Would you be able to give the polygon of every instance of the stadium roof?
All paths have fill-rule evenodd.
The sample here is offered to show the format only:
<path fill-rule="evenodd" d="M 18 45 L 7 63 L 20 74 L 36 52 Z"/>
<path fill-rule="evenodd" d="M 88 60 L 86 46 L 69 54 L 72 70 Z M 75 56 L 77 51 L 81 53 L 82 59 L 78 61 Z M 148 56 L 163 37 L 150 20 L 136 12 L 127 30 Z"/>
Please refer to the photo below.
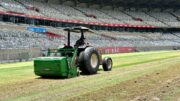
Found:
<path fill-rule="evenodd" d="M 144 7 L 171 7 L 175 8 L 180 6 L 180 0 L 77 0 L 77 1 L 85 3 L 89 3 L 102 4 L 106 4 L 118 6 L 127 6 L 127 7 L 131 6 L 134 7 L 132 6 L 138 7 L 142 6 L 142 7 L 146 6 Z"/>

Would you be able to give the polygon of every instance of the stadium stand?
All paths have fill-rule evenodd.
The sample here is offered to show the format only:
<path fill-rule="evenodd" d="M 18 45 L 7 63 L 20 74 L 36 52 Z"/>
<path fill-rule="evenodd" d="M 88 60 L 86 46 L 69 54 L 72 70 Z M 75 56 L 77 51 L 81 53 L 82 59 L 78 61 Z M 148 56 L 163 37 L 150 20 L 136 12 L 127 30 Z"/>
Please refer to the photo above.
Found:
<path fill-rule="evenodd" d="M 14 12 L 19 13 L 33 15 L 40 16 L 43 14 L 37 13 L 37 12 L 32 10 L 28 10 L 25 5 L 23 5 L 13 0 L 0 0 L 1 3 L 0 4 L 2 7 L 0 7 L 0 10 L 5 11 L 3 10 L 10 12 Z"/>
<path fill-rule="evenodd" d="M 88 43 L 89 42 L 93 45 L 97 47 L 122 47 L 126 46 L 133 47 L 155 46 L 180 46 L 180 37 L 178 37 L 180 34 L 178 33 L 174 34 L 170 33 L 160 33 L 154 32 L 156 33 L 148 32 L 149 33 L 145 32 L 144 33 L 138 32 L 131 32 L 133 33 L 128 32 L 104 31 L 95 31 L 95 33 L 94 34 L 88 33 L 86 35 Z M 10 48 L 11 49 L 16 48 L 14 49 L 23 48 L 38 48 L 36 47 L 43 49 L 51 48 L 55 48 L 66 43 L 66 32 L 64 32 L 62 28 L 48 28 L 49 32 L 54 33 L 55 33 L 60 36 L 65 36 L 63 37 L 49 37 L 47 34 L 34 32 L 27 30 L 23 27 L 20 25 L 14 26 L 16 27 L 11 27 L 12 25 L 7 24 L 5 25 L 12 30 L 10 30 L 6 28 L 1 28 L 0 31 L 0 49 L 6 49 Z M 72 33 L 72 42 L 71 44 L 73 45 L 80 35 L 76 33 Z M 4 26 L 4 25 L 1 25 L 1 27 Z M 97 43 L 101 43 L 102 44 L 97 44 Z"/>
<path fill-rule="evenodd" d="M 154 50 L 169 49 L 180 49 L 180 11 L 178 8 L 174 9 L 169 8 L 163 10 L 163 8 L 152 7 L 151 9 L 144 7 L 141 9 L 136 8 L 127 6 L 128 7 L 119 7 L 115 8 L 111 7 L 102 7 L 105 5 L 97 5 L 97 7 L 86 3 L 82 6 L 81 4 L 74 4 L 68 5 L 62 4 L 47 3 L 48 0 L 0 0 L 0 51 L 5 50 L 18 50 L 20 53 L 12 53 L 14 57 L 14 61 L 17 56 L 21 57 L 25 59 L 28 57 L 36 57 L 41 53 L 35 49 L 46 50 L 49 48 L 55 48 L 64 46 L 67 40 L 67 33 L 63 31 L 63 27 L 78 26 L 82 25 L 93 29 L 95 33 L 86 33 L 87 42 L 96 47 L 102 49 L 102 51 L 107 49 L 106 54 L 111 50 L 123 50 L 122 47 L 125 48 L 123 52 L 142 51 Z M 35 32 L 26 29 L 30 26 L 47 28 L 47 32 Z M 74 32 L 71 37 L 71 45 L 73 45 L 80 35 Z M 8 60 L 11 54 L 5 53 L 0 54 L 0 60 Z M 30 56 L 34 54 L 31 54 L 30 52 L 32 48 L 34 50 L 35 56 Z M 81 3 L 81 0 L 77 1 Z M 5 55 L 5 58 L 1 58 Z M 16 59 L 20 60 L 22 59 L 16 58 Z"/>
<path fill-rule="evenodd" d="M 10 0 L 1 0 L 1 4 L 0 9 L 2 11 L 9 11 L 13 12 L 26 14 L 38 16 L 44 16 L 48 17 L 65 19 L 76 20 L 93 22 L 97 22 L 115 24 L 123 24 L 142 25 L 148 25 L 162 27 L 180 27 L 180 23 L 178 19 L 179 17 L 179 11 L 174 12 L 172 11 L 161 11 L 152 9 L 149 11 L 140 11 L 132 9 L 121 10 L 117 10 L 107 9 L 109 10 L 99 9 L 89 8 L 77 7 L 62 5 L 53 4 L 49 4 L 44 2 L 40 2 L 40 0 L 33 0 L 35 1 L 27 0 L 16 0 L 18 1 Z M 33 8 L 31 7 L 38 9 L 36 10 L 31 10 L 27 8 L 29 7 Z"/>

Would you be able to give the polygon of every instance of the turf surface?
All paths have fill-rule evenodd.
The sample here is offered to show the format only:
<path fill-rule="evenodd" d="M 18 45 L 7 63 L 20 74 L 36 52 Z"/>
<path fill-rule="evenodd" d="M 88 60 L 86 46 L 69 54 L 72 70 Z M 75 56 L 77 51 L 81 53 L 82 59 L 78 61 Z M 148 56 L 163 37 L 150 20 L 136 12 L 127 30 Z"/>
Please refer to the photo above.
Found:
<path fill-rule="evenodd" d="M 171 65 L 176 64 L 174 63 L 180 62 L 180 51 L 157 51 L 153 52 L 130 53 L 126 54 L 120 54 L 106 55 L 102 57 L 108 56 L 112 57 L 114 64 L 113 71 L 111 72 L 106 72 L 100 71 L 99 74 L 91 76 L 81 76 L 76 78 L 63 80 L 55 79 L 42 79 L 34 75 L 33 70 L 33 62 L 14 63 L 8 64 L 0 64 L 0 100 L 15 100 L 19 101 L 32 100 L 59 100 L 63 100 L 68 99 L 72 97 L 75 97 L 80 96 L 89 92 L 92 92 L 97 90 L 103 88 L 117 84 L 121 82 L 133 79 L 152 72 L 154 71 L 163 70 L 171 67 Z"/>

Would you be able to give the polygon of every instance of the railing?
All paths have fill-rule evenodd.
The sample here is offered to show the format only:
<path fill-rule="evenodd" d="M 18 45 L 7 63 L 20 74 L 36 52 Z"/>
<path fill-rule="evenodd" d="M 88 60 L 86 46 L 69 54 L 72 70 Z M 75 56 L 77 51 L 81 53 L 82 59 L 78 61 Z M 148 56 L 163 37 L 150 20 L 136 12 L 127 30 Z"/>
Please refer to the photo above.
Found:
<path fill-rule="evenodd" d="M 0 63 L 4 63 L 17 62 L 30 61 L 34 58 L 38 57 L 42 55 L 40 49 L 36 49 L 32 48 L 33 49 L 14 49 L 8 50 L 10 49 L 4 50 L 0 50 Z M 158 47 L 110 47 L 98 48 L 99 52 L 102 54 L 107 54 L 124 53 L 135 52 L 142 51 L 146 51 L 163 50 L 180 50 L 180 46 L 160 46 Z M 58 50 L 56 48 L 55 50 L 51 50 L 51 52 L 54 52 Z M 68 50 L 72 52 L 74 50 Z M 62 50 L 60 51 L 64 51 L 66 50 Z"/>
<path fill-rule="evenodd" d="M 40 49 L 36 49 L 32 48 L 34 49 L 13 49 L 9 50 L 11 49 L 0 50 L 0 63 L 4 63 L 17 62 L 29 61 L 36 57 L 39 57 L 41 54 Z"/>

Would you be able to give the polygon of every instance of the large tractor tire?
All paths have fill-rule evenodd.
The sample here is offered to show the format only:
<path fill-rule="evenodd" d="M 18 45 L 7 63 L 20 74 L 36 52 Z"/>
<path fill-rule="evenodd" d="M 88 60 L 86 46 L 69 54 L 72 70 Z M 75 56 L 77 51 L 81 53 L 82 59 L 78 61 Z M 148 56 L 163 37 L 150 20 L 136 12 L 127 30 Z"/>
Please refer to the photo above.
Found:
<path fill-rule="evenodd" d="M 79 64 L 80 70 L 81 70 L 83 74 L 96 74 L 99 68 L 100 62 L 100 57 L 98 52 L 96 48 L 92 47 L 89 47 L 84 50 L 86 51 L 81 52 L 79 56 Z"/>
<path fill-rule="evenodd" d="M 102 63 L 104 71 L 111 71 L 112 69 L 113 63 L 111 58 L 109 57 L 107 57 L 103 59 L 103 63 Z"/>

